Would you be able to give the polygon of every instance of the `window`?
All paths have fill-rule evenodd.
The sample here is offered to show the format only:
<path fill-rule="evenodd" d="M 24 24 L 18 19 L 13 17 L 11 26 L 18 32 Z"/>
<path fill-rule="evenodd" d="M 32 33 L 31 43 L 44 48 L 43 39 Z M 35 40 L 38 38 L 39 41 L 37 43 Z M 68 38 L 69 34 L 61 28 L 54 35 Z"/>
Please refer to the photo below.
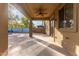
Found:
<path fill-rule="evenodd" d="M 64 7 L 60 10 L 59 11 L 59 28 L 63 28 L 64 27 L 63 23 L 64 19 Z"/>
<path fill-rule="evenodd" d="M 59 11 L 59 28 L 73 28 L 73 4 L 67 4 L 60 10 Z"/>

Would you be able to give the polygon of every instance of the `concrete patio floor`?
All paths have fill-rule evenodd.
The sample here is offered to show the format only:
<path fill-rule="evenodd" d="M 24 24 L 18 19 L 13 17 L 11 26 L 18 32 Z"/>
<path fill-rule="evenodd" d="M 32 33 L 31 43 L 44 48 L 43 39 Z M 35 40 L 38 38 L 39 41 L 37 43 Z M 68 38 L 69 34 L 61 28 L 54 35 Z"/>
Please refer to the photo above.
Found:
<path fill-rule="evenodd" d="M 55 44 L 54 44 L 53 40 L 55 40 L 53 38 L 44 34 L 33 34 L 33 38 L 30 38 L 28 33 L 9 33 L 8 36 L 8 55 L 11 56 L 65 56 L 69 55 L 65 49 Z"/>

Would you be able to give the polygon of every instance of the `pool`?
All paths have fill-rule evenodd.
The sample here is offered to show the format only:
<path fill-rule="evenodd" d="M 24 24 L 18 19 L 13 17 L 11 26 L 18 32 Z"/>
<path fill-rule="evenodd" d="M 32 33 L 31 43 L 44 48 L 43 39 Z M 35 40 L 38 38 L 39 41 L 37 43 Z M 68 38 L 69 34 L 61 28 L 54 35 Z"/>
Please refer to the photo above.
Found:
<path fill-rule="evenodd" d="M 8 32 L 29 32 L 29 28 L 10 28 L 9 27 Z"/>

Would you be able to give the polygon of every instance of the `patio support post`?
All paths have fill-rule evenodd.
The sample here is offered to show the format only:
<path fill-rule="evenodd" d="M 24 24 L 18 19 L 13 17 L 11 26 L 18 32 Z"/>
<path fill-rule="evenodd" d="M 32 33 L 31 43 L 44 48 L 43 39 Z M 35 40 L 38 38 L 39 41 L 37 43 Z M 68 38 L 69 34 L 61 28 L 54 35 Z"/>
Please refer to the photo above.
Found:
<path fill-rule="evenodd" d="M 51 20 L 49 20 L 49 36 L 51 36 Z"/>
<path fill-rule="evenodd" d="M 32 19 L 30 20 L 29 29 L 29 37 L 32 37 Z"/>
<path fill-rule="evenodd" d="M 5 4 L 6 3 L 1 3 L 0 6 L 0 55 L 7 55 L 8 47 L 8 21 L 7 23 L 8 19 L 8 17 L 5 13 L 4 14 L 5 10 L 7 10 L 8 4 L 7 3 Z"/>

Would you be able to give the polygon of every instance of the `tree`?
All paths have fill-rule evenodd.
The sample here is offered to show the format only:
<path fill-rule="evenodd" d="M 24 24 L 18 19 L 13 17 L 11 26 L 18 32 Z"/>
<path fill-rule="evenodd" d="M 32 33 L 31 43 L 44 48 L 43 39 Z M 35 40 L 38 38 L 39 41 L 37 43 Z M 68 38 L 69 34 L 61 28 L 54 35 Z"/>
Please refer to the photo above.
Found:
<path fill-rule="evenodd" d="M 25 18 L 22 18 L 22 20 L 24 24 L 24 28 L 28 28 L 29 26 L 28 18 L 27 17 L 23 17 Z"/>

